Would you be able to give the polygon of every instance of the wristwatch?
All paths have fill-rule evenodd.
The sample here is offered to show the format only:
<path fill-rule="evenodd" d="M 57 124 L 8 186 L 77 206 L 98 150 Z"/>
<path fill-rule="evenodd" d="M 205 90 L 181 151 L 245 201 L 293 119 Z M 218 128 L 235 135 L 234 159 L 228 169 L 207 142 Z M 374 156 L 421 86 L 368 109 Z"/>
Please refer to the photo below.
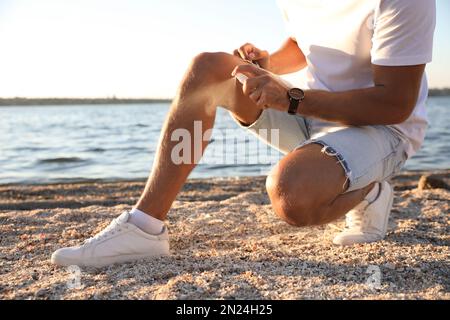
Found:
<path fill-rule="evenodd" d="M 305 92 L 301 89 L 297 88 L 293 88 L 288 91 L 288 96 L 290 103 L 288 113 L 291 115 L 295 115 L 297 114 L 300 103 L 305 99 Z"/>

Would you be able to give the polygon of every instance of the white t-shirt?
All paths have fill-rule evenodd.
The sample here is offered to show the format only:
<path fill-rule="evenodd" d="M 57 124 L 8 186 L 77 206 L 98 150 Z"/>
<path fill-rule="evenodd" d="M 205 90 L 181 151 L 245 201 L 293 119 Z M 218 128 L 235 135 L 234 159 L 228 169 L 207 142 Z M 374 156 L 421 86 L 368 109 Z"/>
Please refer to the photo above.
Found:
<path fill-rule="evenodd" d="M 297 40 L 299 46 L 307 58 L 306 83 L 307 89 L 334 91 L 344 91 L 374 86 L 371 64 L 386 66 L 402 66 L 426 64 L 432 61 L 433 36 L 436 22 L 436 7 L 435 0 L 278 0 L 291 36 Z M 426 75 L 424 75 L 416 108 L 410 118 L 406 122 L 395 126 L 410 140 L 410 146 L 407 152 L 410 157 L 418 151 L 424 139 L 427 126 L 427 119 L 425 107 L 428 91 Z"/>

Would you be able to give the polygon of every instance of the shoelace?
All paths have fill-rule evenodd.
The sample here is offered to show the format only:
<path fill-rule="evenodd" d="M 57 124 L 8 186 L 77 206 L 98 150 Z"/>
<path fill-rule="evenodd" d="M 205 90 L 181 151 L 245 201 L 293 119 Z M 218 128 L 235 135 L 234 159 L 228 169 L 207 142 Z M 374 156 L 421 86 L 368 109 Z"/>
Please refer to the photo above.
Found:
<path fill-rule="evenodd" d="M 85 240 L 84 244 L 87 245 L 91 244 L 92 242 L 100 240 L 105 238 L 111 235 L 113 235 L 122 230 L 123 229 L 120 227 L 116 227 L 120 224 L 118 220 L 119 219 L 115 219 L 103 230 L 94 236 L 86 240 Z"/>

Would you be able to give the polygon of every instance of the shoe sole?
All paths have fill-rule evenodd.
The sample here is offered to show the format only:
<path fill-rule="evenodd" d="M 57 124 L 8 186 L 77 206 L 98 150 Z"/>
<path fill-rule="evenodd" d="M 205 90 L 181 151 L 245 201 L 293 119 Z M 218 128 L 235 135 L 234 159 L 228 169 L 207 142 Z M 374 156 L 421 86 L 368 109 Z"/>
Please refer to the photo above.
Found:
<path fill-rule="evenodd" d="M 91 263 L 81 263 L 78 261 L 69 258 L 65 258 L 55 259 L 53 256 L 51 259 L 51 263 L 59 266 L 66 267 L 72 266 L 85 267 L 92 267 L 99 268 L 117 264 L 123 264 L 145 259 L 156 258 L 171 255 L 168 253 L 163 253 L 159 254 L 151 255 L 146 254 L 136 255 L 124 255 L 112 257 L 106 257 Z"/>

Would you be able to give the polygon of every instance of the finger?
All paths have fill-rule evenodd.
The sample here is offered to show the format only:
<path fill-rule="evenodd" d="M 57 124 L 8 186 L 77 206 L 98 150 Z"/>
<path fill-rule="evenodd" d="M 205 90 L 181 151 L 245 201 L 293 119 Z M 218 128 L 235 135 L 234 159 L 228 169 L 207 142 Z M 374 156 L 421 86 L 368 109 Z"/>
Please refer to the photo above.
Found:
<path fill-rule="evenodd" d="M 245 55 L 248 60 L 258 60 L 263 59 L 269 57 L 269 55 L 268 51 L 264 50 L 262 50 L 254 46 L 253 44 L 248 43 L 243 46 L 241 46 L 241 50 Z"/>
<path fill-rule="evenodd" d="M 263 76 L 267 74 L 267 72 L 253 65 L 249 64 L 244 64 L 246 65 L 240 65 L 236 67 L 235 68 L 232 73 L 232 77 L 234 77 L 237 73 L 241 73 L 245 75 L 250 78 L 261 76 Z"/>
<path fill-rule="evenodd" d="M 263 89 L 270 81 L 270 80 L 269 76 L 264 75 L 258 77 L 250 78 L 246 79 L 243 84 L 243 91 L 245 95 L 248 95 L 254 91 L 258 89 L 264 90 Z"/>
<path fill-rule="evenodd" d="M 243 84 L 243 93 L 248 96 L 255 91 L 260 88 L 261 84 L 261 79 L 258 77 L 254 78 L 248 78 Z"/>
<path fill-rule="evenodd" d="M 269 55 L 268 51 L 262 50 L 260 50 L 256 48 L 251 52 L 249 53 L 249 57 L 252 61 L 255 60 L 259 60 L 264 59 L 269 57 Z"/>
<path fill-rule="evenodd" d="M 247 53 L 241 48 L 239 49 L 238 50 L 239 54 L 242 59 L 247 60 L 248 60 Z"/>
<path fill-rule="evenodd" d="M 258 105 L 262 95 L 262 90 L 258 90 L 260 89 L 256 90 L 249 95 L 249 98 Z"/>
<path fill-rule="evenodd" d="M 233 55 L 238 57 L 241 58 L 241 56 L 238 49 L 237 49 L 233 51 Z"/>
<path fill-rule="evenodd" d="M 268 101 L 266 92 L 262 90 L 261 94 L 258 100 L 257 105 L 263 108 L 268 108 Z"/>
<path fill-rule="evenodd" d="M 249 55 L 253 50 L 255 48 L 253 44 L 247 43 L 245 45 L 241 46 L 239 50 L 242 55 L 242 58 L 248 60 L 252 59 L 249 56 Z"/>

